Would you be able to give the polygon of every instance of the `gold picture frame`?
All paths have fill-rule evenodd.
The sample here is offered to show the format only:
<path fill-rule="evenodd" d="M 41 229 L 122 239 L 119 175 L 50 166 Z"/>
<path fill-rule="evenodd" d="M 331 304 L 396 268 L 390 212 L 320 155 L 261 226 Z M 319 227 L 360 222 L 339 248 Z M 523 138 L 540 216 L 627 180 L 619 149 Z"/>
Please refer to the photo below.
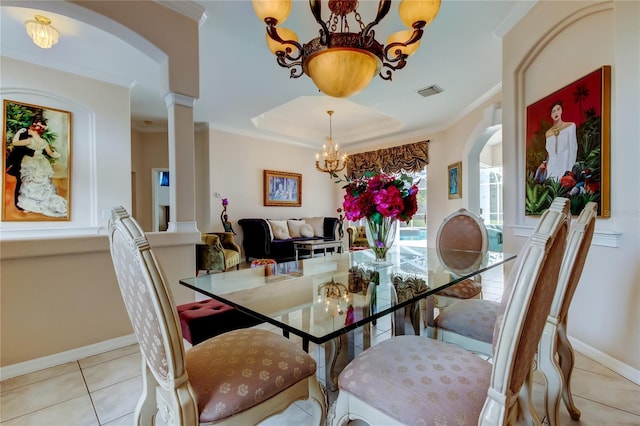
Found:
<path fill-rule="evenodd" d="M 448 165 L 448 199 L 458 199 L 462 197 L 462 170 L 461 161 Z"/>
<path fill-rule="evenodd" d="M 20 222 L 47 221 L 69 221 L 71 208 L 71 128 L 72 116 L 71 112 L 43 106 L 5 99 L 3 103 L 3 187 L 2 220 Z"/>
<path fill-rule="evenodd" d="M 263 181 L 264 206 L 273 206 L 300 207 L 302 203 L 302 174 L 296 173 L 268 170 L 264 170 Z"/>

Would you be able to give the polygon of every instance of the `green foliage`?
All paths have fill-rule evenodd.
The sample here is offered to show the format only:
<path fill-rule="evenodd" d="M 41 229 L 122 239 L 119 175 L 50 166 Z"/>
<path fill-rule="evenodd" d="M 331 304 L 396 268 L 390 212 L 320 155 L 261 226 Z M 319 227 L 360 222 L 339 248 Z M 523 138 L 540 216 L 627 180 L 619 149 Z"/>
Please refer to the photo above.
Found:
<path fill-rule="evenodd" d="M 6 155 L 8 156 L 13 149 L 12 139 L 19 130 L 23 128 L 27 128 L 32 124 L 35 117 L 38 116 L 42 116 L 43 112 L 42 108 L 38 108 L 6 101 L 6 147 L 7 145 Z M 47 128 L 41 137 L 51 146 L 56 140 L 58 135 Z M 54 163 L 56 159 L 49 157 L 47 157 L 50 163 Z"/>
<path fill-rule="evenodd" d="M 551 201 L 548 194 L 549 191 L 545 184 L 546 182 L 542 184 L 537 184 L 527 183 L 526 188 L 525 213 L 529 215 L 539 215 L 551 205 Z"/>
<path fill-rule="evenodd" d="M 586 193 L 582 194 L 577 194 L 571 197 L 570 198 L 570 211 L 572 215 L 578 215 L 583 209 L 587 203 L 592 201 L 598 203 L 599 203 L 600 199 L 600 193 Z"/>

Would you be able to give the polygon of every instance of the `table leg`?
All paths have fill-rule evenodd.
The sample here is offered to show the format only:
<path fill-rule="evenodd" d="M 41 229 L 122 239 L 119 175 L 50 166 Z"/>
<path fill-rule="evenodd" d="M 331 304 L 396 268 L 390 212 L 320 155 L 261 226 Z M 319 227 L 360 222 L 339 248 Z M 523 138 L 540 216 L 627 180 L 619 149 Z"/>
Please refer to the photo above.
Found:
<path fill-rule="evenodd" d="M 355 358 L 355 336 L 354 331 L 350 331 L 325 343 L 324 345 L 325 359 L 325 385 L 332 391 L 338 390 L 338 378 L 339 374 L 346 366 L 349 362 Z M 370 342 L 370 338 L 366 339 Z"/>
<path fill-rule="evenodd" d="M 314 256 L 314 252 L 313 245 L 310 249 L 310 257 L 313 258 Z"/>
<path fill-rule="evenodd" d="M 295 257 L 296 263 L 299 259 L 299 249 L 297 246 L 295 249 Z"/>

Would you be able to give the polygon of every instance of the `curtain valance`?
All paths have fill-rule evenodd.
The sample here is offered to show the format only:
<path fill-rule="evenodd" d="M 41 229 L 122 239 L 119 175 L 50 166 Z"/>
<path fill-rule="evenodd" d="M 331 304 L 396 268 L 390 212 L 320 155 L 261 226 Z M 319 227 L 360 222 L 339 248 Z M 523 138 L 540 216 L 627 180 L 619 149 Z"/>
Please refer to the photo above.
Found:
<path fill-rule="evenodd" d="M 347 175 L 352 178 L 359 178 L 367 171 L 390 173 L 411 172 L 420 172 L 428 163 L 428 140 L 410 144 L 349 155 L 347 161 Z"/>

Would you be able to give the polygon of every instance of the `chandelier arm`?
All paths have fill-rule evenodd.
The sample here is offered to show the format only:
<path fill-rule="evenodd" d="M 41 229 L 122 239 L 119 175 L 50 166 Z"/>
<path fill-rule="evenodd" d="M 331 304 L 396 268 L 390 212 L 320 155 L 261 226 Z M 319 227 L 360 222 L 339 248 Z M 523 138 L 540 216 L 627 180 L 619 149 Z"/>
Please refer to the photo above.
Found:
<path fill-rule="evenodd" d="M 391 5 L 391 0 L 380 0 L 378 5 L 378 9 L 376 17 L 371 23 L 369 23 L 361 33 L 361 38 L 363 41 L 369 37 L 374 38 L 374 35 L 372 29 L 374 26 L 378 25 L 381 20 L 387 15 L 390 9 Z M 373 33 L 369 36 L 369 31 Z"/>
<path fill-rule="evenodd" d="M 292 61 L 289 59 L 292 58 L 282 51 L 279 51 L 275 53 L 277 57 L 276 59 L 278 64 L 282 67 L 290 69 L 290 78 L 297 78 L 303 75 L 302 60 Z"/>
<path fill-rule="evenodd" d="M 325 46 L 328 46 L 331 33 L 326 23 L 322 19 L 321 0 L 309 0 L 310 9 L 316 21 L 321 27 L 319 33 L 320 43 Z"/>
<path fill-rule="evenodd" d="M 391 81 L 392 79 L 392 71 L 390 70 L 386 70 L 383 75 L 383 70 L 381 70 L 379 74 L 380 77 L 384 80 Z M 383 63 L 383 67 L 388 67 L 394 69 L 393 67 L 385 63 L 384 65 Z"/>
<path fill-rule="evenodd" d="M 293 50 L 291 47 L 287 46 L 285 53 L 286 58 L 291 61 L 295 61 L 299 60 L 302 56 L 302 45 L 294 40 L 285 40 L 281 38 L 277 32 L 277 27 L 273 24 L 270 23 L 266 28 L 267 35 L 273 40 L 281 44 L 290 45 L 296 48 L 299 53 L 295 56 L 291 56 L 290 54 Z"/>

